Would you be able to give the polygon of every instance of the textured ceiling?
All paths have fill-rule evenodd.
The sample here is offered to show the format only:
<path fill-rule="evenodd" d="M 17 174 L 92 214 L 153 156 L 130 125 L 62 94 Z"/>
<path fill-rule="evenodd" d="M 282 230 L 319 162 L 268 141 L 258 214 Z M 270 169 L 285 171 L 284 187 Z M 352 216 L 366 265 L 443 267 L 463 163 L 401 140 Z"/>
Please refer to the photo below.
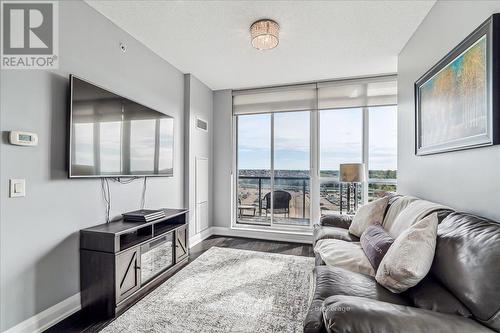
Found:
<path fill-rule="evenodd" d="M 86 0 L 89 4 L 184 73 L 192 73 L 212 89 L 238 88 L 367 75 L 397 72 L 397 55 L 436 1 L 229 1 L 105 1 Z M 271 18 L 281 25 L 280 42 L 277 48 L 267 51 L 257 51 L 250 46 L 249 27 L 252 22 L 261 18 Z"/>

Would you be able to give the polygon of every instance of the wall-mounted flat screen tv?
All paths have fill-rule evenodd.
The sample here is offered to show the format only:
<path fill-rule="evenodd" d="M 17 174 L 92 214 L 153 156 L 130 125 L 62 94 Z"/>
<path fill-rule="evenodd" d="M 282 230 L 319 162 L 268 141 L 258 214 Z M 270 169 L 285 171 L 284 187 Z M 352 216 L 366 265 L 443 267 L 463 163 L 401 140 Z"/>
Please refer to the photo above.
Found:
<path fill-rule="evenodd" d="M 131 177 L 154 176 L 173 176 L 174 118 L 116 94 L 75 76 L 71 74 L 70 78 L 71 86 L 69 131 L 70 135 L 69 152 L 69 178 L 90 177 Z"/>

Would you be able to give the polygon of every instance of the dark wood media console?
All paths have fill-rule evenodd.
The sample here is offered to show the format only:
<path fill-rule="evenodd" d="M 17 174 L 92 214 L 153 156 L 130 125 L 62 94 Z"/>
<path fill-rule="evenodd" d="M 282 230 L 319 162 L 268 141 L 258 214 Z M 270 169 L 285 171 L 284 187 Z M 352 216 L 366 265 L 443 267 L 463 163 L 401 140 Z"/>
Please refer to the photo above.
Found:
<path fill-rule="evenodd" d="M 80 266 L 81 300 L 83 312 L 94 316 L 107 318 L 116 316 L 147 293 L 159 285 L 167 278 L 187 263 L 189 255 L 188 247 L 187 210 L 181 209 L 164 209 L 166 217 L 150 222 L 127 222 L 122 220 L 92 227 L 80 231 Z"/>

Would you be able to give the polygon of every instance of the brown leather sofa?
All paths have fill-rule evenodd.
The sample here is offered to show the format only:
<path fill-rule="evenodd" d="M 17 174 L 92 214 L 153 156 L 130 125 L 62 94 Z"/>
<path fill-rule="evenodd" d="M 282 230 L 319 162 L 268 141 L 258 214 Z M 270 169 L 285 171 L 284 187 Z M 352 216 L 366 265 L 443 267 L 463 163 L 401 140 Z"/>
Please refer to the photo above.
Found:
<path fill-rule="evenodd" d="M 342 268 L 325 266 L 321 258 L 316 256 L 316 266 L 313 273 L 313 285 L 310 306 L 304 322 L 304 333 L 327 332 L 364 332 L 448 332 L 462 333 L 483 332 L 500 332 L 500 223 L 469 214 L 445 210 L 438 211 L 439 222 L 437 242 L 435 255 L 431 270 L 425 279 L 416 286 L 400 294 L 393 293 L 378 284 L 373 277 L 349 271 Z M 360 241 L 347 231 L 352 218 L 344 214 L 324 217 L 314 228 L 314 243 L 321 239 L 330 238 L 348 241 Z M 403 197 L 394 195 L 390 200 L 390 205 Z"/>

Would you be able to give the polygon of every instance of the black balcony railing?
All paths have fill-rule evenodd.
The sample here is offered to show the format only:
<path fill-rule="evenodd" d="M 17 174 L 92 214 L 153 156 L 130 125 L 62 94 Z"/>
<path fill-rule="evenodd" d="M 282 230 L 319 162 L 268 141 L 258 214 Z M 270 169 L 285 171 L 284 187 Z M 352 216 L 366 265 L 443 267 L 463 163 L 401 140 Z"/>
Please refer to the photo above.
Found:
<path fill-rule="evenodd" d="M 295 214 L 290 215 L 291 218 L 306 218 L 307 206 L 306 198 L 309 197 L 309 177 L 292 177 L 276 176 L 274 179 L 274 190 L 282 190 L 292 192 L 292 201 L 296 202 L 297 195 L 293 194 L 298 192 L 301 199 L 301 207 L 295 207 Z M 258 215 L 262 217 L 263 209 L 263 205 L 265 205 L 264 198 L 266 194 L 271 192 L 271 176 L 239 176 L 238 186 L 240 190 L 244 188 L 249 189 L 256 188 L 258 201 L 257 203 Z M 240 204 L 245 204 L 244 200 L 247 198 L 241 198 L 241 193 L 238 193 L 240 202 Z M 300 216 L 297 216 L 297 210 L 301 211 Z M 255 204 L 255 200 L 254 202 L 250 202 L 250 204 Z"/>
<path fill-rule="evenodd" d="M 258 212 L 258 217 L 262 216 L 265 209 L 265 195 L 271 192 L 271 176 L 250 176 L 246 175 L 238 177 L 238 208 L 247 209 L 252 206 L 254 215 Z M 310 177 L 296 177 L 276 176 L 274 179 L 274 190 L 282 190 L 290 192 L 292 196 L 293 206 L 300 202 L 299 207 L 294 206 L 292 214 L 289 215 L 290 218 L 307 218 L 308 206 L 308 199 L 310 196 Z M 340 182 L 334 179 L 323 179 L 320 179 L 320 207 L 321 211 L 327 213 L 331 211 L 341 211 L 348 210 L 347 203 L 347 185 Z M 396 190 L 396 179 L 370 179 L 368 183 L 368 200 L 370 201 L 385 194 Z M 357 201 L 361 203 L 362 192 L 359 188 Z M 252 189 L 256 193 L 249 194 Z"/>

